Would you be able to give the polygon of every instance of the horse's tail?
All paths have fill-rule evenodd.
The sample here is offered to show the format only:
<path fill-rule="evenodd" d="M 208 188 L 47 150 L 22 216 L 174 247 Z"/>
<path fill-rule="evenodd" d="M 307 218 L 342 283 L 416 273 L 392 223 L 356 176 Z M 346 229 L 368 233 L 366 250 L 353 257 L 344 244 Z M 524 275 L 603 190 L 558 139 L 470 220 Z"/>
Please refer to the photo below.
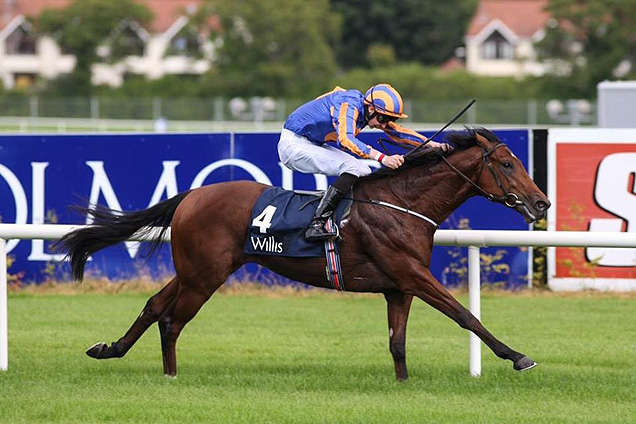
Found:
<path fill-rule="evenodd" d="M 134 234 L 149 234 L 155 226 L 162 229 L 155 233 L 152 239 L 148 255 L 152 255 L 159 246 L 165 233 L 170 225 L 177 207 L 190 192 L 186 191 L 144 210 L 131 212 L 125 212 L 117 211 L 101 206 L 77 207 L 79 211 L 94 218 L 94 225 L 89 227 L 72 231 L 67 234 L 54 245 L 55 250 L 65 251 L 70 259 L 73 277 L 77 280 L 83 279 L 85 265 L 90 255 L 104 248 L 129 239 Z"/>

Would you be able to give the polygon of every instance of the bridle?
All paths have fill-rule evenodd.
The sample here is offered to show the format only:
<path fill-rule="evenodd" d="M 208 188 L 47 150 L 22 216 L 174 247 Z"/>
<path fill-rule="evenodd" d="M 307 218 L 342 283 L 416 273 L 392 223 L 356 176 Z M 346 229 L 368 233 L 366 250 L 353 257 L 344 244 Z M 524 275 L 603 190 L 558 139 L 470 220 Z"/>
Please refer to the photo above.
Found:
<path fill-rule="evenodd" d="M 496 196 L 491 193 L 486 192 L 485 190 L 454 166 L 442 155 L 440 156 L 450 168 L 474 187 L 490 201 L 500 203 L 510 208 L 514 208 L 524 204 L 515 193 L 508 192 L 502 183 L 499 177 L 495 171 L 489 156 L 497 149 L 506 145 L 500 142 L 488 150 L 484 147 L 480 145 L 482 152 L 482 165 L 477 178 L 477 182 L 479 182 L 485 166 L 487 165 L 497 184 L 504 194 L 503 196 Z"/>

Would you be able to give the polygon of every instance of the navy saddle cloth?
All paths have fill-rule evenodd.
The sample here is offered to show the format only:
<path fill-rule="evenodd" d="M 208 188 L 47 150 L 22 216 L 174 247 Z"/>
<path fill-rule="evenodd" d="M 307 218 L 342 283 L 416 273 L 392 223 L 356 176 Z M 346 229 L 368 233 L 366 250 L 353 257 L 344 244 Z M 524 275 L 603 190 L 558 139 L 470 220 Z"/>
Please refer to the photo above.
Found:
<path fill-rule="evenodd" d="M 325 257 L 324 242 L 307 242 L 304 238 L 304 234 L 322 197 L 309 194 L 301 194 L 278 187 L 272 187 L 263 192 L 253 208 L 250 220 L 250 227 L 245 246 L 245 252 L 249 254 L 292 257 Z M 350 209 L 351 200 L 342 200 L 336 210 L 333 218 L 338 226 Z"/>

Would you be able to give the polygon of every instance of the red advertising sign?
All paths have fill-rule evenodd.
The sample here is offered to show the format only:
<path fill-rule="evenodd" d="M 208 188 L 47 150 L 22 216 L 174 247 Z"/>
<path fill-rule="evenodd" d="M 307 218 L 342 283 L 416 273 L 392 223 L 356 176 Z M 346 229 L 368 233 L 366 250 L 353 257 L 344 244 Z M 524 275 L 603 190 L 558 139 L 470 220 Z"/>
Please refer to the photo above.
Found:
<path fill-rule="evenodd" d="M 635 184 L 636 162 L 636 130 L 553 130 L 550 134 L 550 197 L 554 204 L 550 224 L 551 229 L 562 231 L 618 232 L 636 232 L 636 188 Z M 552 278 L 570 278 L 582 280 L 636 279 L 636 249 L 591 247 L 587 248 L 563 248 L 554 248 L 552 262 Z"/>

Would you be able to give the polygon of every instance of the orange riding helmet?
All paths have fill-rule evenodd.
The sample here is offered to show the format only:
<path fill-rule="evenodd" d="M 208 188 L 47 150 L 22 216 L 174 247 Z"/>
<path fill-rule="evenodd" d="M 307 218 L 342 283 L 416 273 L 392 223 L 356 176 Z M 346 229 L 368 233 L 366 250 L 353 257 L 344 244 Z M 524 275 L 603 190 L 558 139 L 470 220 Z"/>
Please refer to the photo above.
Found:
<path fill-rule="evenodd" d="M 368 89 L 364 97 L 365 104 L 371 105 L 377 113 L 390 116 L 397 118 L 405 118 L 409 115 L 404 114 L 404 106 L 402 98 L 398 91 L 389 84 L 377 84 Z"/>

